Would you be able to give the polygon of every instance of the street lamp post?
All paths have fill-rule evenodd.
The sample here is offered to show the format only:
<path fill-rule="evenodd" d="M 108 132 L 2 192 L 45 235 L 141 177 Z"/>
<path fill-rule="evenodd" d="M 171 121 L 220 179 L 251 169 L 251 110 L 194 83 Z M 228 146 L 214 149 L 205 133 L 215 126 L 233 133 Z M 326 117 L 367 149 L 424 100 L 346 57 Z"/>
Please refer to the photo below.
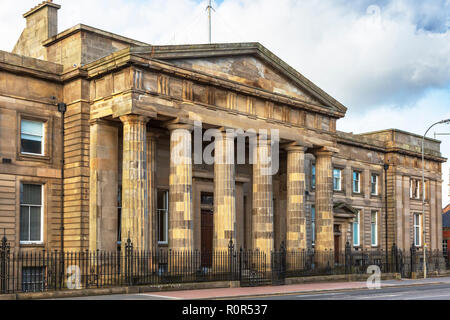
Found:
<path fill-rule="evenodd" d="M 386 254 L 386 267 L 388 264 L 388 203 L 387 184 L 387 177 L 389 166 L 390 165 L 386 163 L 384 166 L 385 176 L 384 174 L 385 182 L 384 184 L 385 188 L 385 232 L 385 236 Z"/>
<path fill-rule="evenodd" d="M 424 166 L 425 168 L 424 161 L 424 141 L 427 134 L 435 125 L 442 124 L 448 124 L 450 123 L 450 119 L 446 119 L 435 123 L 431 126 L 427 130 L 422 138 L 422 191 L 422 214 L 423 228 L 422 232 L 423 244 L 423 266 L 424 278 L 425 280 L 427 276 L 426 261 L 426 252 L 425 221 L 426 221 L 425 216 L 425 212 L 424 208 L 425 204 L 425 189 Z"/>

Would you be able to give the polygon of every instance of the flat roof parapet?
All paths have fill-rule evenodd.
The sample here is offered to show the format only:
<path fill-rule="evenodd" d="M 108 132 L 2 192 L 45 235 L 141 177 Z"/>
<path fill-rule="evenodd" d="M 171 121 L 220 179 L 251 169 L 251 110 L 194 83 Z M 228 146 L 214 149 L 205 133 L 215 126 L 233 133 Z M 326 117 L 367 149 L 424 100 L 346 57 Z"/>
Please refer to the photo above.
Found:
<path fill-rule="evenodd" d="M 51 62 L 29 57 L 24 56 L 4 51 L 0 50 L 0 63 L 4 63 L 16 67 L 21 67 L 34 70 L 40 72 L 50 73 L 58 75 L 62 73 L 63 69 L 62 65 Z"/>

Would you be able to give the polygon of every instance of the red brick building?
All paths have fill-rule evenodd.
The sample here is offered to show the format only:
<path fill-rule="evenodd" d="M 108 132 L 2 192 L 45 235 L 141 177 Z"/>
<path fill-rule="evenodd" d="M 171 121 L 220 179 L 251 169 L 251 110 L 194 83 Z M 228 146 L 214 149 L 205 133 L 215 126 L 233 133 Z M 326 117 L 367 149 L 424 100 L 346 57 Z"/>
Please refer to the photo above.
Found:
<path fill-rule="evenodd" d="M 445 250 L 449 250 L 450 248 L 450 204 L 448 204 L 443 210 L 443 249 Z"/>

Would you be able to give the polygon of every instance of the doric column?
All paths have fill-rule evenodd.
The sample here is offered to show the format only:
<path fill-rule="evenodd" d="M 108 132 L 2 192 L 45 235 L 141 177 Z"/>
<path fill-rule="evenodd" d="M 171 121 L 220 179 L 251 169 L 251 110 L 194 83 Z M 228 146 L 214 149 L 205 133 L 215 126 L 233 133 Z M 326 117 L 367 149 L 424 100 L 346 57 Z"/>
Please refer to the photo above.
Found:
<path fill-rule="evenodd" d="M 169 245 L 171 249 L 179 251 L 193 250 L 193 214 L 192 191 L 192 140 L 191 133 L 194 126 L 181 124 L 168 125 L 170 132 L 170 166 L 169 199 Z"/>
<path fill-rule="evenodd" d="M 114 252 L 117 248 L 117 229 L 118 225 L 117 208 L 118 182 L 118 128 L 113 124 L 100 120 L 91 121 L 90 128 L 90 186 L 89 209 L 90 213 L 89 218 L 89 249 L 93 251 L 97 250 Z"/>
<path fill-rule="evenodd" d="M 297 251 L 303 249 L 307 249 L 306 238 L 306 223 L 304 203 L 305 183 L 304 161 L 306 148 L 299 146 L 291 146 L 286 149 L 287 153 L 287 205 L 286 226 L 287 230 L 286 237 L 286 249 L 289 251 Z"/>
<path fill-rule="evenodd" d="M 273 211 L 273 192 L 270 155 L 271 155 L 271 144 L 269 138 L 265 139 L 261 137 L 258 144 L 254 146 L 253 153 L 253 193 L 252 200 L 253 204 L 252 211 L 252 244 L 253 250 L 259 250 L 266 254 L 266 265 L 270 269 L 271 252 L 274 248 Z"/>
<path fill-rule="evenodd" d="M 316 193 L 315 197 L 316 219 L 316 228 L 315 251 L 320 252 L 334 250 L 333 215 L 333 192 L 332 169 L 332 151 L 318 151 L 316 154 Z"/>
<path fill-rule="evenodd" d="M 157 178 L 156 172 L 157 168 L 157 139 L 160 134 L 156 132 L 147 131 L 147 169 L 148 191 L 148 207 L 149 217 L 148 221 L 149 239 L 149 243 L 148 248 L 153 251 L 157 250 L 158 247 L 157 236 Z"/>
<path fill-rule="evenodd" d="M 122 169 L 123 173 L 122 184 L 122 247 L 124 246 L 128 237 L 131 239 L 134 249 L 139 250 L 147 250 L 149 242 L 148 227 L 148 200 L 147 161 L 147 134 L 146 130 L 147 118 L 136 115 L 128 115 L 120 117 L 123 124 L 123 165 Z"/>
<path fill-rule="evenodd" d="M 224 251 L 228 250 L 230 239 L 236 244 L 235 221 L 236 223 L 235 182 L 234 144 L 234 135 L 228 135 L 223 131 L 221 141 L 216 140 L 215 145 L 214 183 L 214 250 Z"/>

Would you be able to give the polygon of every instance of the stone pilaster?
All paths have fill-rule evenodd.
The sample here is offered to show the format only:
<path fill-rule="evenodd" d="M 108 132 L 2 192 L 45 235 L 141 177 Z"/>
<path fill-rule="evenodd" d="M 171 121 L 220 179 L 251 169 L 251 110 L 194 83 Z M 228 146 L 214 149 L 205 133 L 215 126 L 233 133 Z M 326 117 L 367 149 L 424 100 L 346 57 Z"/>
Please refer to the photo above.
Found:
<path fill-rule="evenodd" d="M 274 248 L 273 192 L 271 169 L 271 163 L 269 159 L 271 152 L 271 145 L 269 139 L 259 139 L 258 145 L 254 146 L 253 157 L 253 195 L 252 200 L 253 204 L 252 209 L 252 246 L 254 250 L 258 249 L 266 254 L 266 264 L 270 269 L 271 252 Z"/>
<path fill-rule="evenodd" d="M 297 251 L 303 249 L 307 249 L 306 236 L 306 228 L 305 205 L 304 197 L 305 193 L 305 175 L 304 166 L 305 152 L 306 148 L 298 146 L 291 146 L 286 149 L 287 153 L 287 206 L 286 225 L 287 229 L 286 238 L 286 249 L 289 251 Z"/>
<path fill-rule="evenodd" d="M 316 192 L 315 200 L 316 214 L 316 231 L 315 250 L 321 252 L 334 250 L 333 212 L 333 192 L 332 169 L 332 152 L 328 151 L 318 151 L 316 154 Z"/>
<path fill-rule="evenodd" d="M 148 207 L 149 217 L 148 222 L 149 238 L 149 242 L 148 246 L 149 250 L 155 251 L 158 247 L 157 236 L 157 179 L 156 169 L 157 171 L 157 139 L 160 134 L 155 132 L 150 132 L 150 130 L 147 134 L 147 169 L 148 191 Z"/>
<path fill-rule="evenodd" d="M 178 124 L 176 125 L 169 125 L 170 135 L 170 154 L 169 205 L 169 245 L 172 250 L 182 251 L 189 250 L 193 250 L 193 213 L 192 190 L 192 140 L 191 133 L 194 128 L 190 125 L 186 125 Z"/>
<path fill-rule="evenodd" d="M 129 115 L 120 117 L 123 124 L 123 158 L 122 199 L 122 246 L 124 246 L 129 235 L 135 250 L 148 250 L 149 239 L 148 220 L 148 203 L 147 150 L 147 131 L 146 126 L 147 122 L 147 118 L 136 115 Z"/>
<path fill-rule="evenodd" d="M 97 250 L 114 252 L 117 248 L 117 229 L 118 225 L 117 208 L 118 180 L 118 128 L 112 124 L 101 120 L 97 120 L 90 123 L 90 173 L 89 224 L 89 249 L 93 251 Z"/>
<path fill-rule="evenodd" d="M 224 131 L 221 141 L 216 141 L 215 146 L 214 182 L 214 250 L 224 251 L 228 250 L 230 239 L 236 244 L 235 222 L 236 224 L 235 173 L 234 150 L 234 135 L 228 136 Z"/>

